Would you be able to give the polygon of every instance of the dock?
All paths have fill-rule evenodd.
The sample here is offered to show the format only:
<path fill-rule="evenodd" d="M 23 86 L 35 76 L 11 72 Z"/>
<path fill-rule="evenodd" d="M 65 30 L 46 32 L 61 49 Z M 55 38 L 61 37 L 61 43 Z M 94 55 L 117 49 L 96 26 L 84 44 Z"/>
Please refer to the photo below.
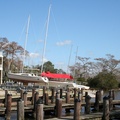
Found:
<path fill-rule="evenodd" d="M 39 89 L 40 90 L 33 89 L 30 91 L 29 92 L 22 90 L 18 93 L 16 91 L 2 90 L 0 92 L 0 116 L 6 117 L 10 118 L 10 114 L 13 112 L 18 112 L 18 110 L 19 110 L 23 111 L 20 113 L 30 114 L 38 120 L 40 120 L 36 118 L 36 115 L 40 116 L 40 114 L 43 114 L 42 118 L 48 120 L 89 120 L 102 120 L 103 116 L 104 117 L 114 118 L 116 116 L 120 113 L 120 110 L 115 107 L 116 105 L 120 105 L 120 100 L 116 100 L 114 99 L 115 97 L 113 93 L 116 92 L 113 90 L 109 91 L 109 96 L 103 96 L 101 95 L 101 91 L 96 91 L 94 101 L 91 101 L 91 97 L 89 95 L 89 91 L 83 90 L 75 90 L 77 89 L 71 90 L 69 89 L 65 90 L 61 89 L 59 90 L 51 89 L 49 90 L 45 88 L 41 89 L 43 90 Z M 84 108 L 84 112 L 81 112 L 81 109 Z M 68 114 L 64 115 L 63 113 L 64 110 L 64 113 L 70 113 L 67 115 Z M 46 117 L 49 113 L 50 115 L 50 117 Z M 85 91 L 85 94 L 83 94 L 83 91 Z M 22 105 L 23 107 L 19 106 Z"/>

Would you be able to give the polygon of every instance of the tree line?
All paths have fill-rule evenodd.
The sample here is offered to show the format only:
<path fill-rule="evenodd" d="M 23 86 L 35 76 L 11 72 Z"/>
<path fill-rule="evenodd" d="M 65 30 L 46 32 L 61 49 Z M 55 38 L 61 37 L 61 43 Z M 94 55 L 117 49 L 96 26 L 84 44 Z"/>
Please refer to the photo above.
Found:
<path fill-rule="evenodd" d="M 120 74 L 120 68 L 119 63 L 120 65 L 120 60 L 115 59 L 115 56 L 110 54 L 106 54 L 106 58 L 95 58 L 94 60 L 90 61 L 90 58 L 86 57 L 84 57 L 76 56 L 77 60 L 77 61 L 74 65 L 68 66 L 70 71 L 70 74 L 74 77 L 74 81 L 78 83 L 79 84 L 86 84 L 90 86 L 90 87 L 102 89 L 110 89 L 119 87 L 120 77 L 119 72 Z M 23 62 L 24 56 L 29 56 L 29 52 L 26 50 L 16 42 L 9 42 L 7 38 L 0 38 L 0 47 L 4 57 L 3 58 L 3 69 L 5 73 L 6 73 L 11 70 L 11 72 L 21 72 L 23 68 L 28 70 L 29 66 L 25 66 Z M 53 73 L 66 73 L 64 70 L 55 68 L 54 64 L 50 61 L 48 61 L 43 64 L 43 71 L 49 71 Z M 33 65 L 32 68 L 34 69 L 38 69 L 38 71 L 39 73 L 41 69 L 41 65 Z"/>

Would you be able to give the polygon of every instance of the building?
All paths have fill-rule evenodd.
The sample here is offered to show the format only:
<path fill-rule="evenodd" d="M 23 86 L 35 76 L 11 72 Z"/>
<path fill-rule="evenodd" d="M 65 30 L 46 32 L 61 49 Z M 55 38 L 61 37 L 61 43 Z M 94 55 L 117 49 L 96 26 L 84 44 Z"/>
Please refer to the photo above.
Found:
<path fill-rule="evenodd" d="M 3 80 L 3 56 L 1 51 L 0 53 L 0 84 L 2 84 Z"/>

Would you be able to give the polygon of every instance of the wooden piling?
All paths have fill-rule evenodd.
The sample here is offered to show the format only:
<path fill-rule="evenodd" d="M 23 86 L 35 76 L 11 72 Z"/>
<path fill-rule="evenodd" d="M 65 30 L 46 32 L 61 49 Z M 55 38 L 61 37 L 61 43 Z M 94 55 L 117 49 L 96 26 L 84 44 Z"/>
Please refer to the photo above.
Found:
<path fill-rule="evenodd" d="M 43 108 L 43 104 L 38 100 L 36 104 L 36 120 L 43 120 L 44 118 Z"/>
<path fill-rule="evenodd" d="M 113 93 L 111 89 L 109 92 L 109 110 L 111 111 L 113 108 L 113 103 L 112 105 L 113 97 Z"/>
<path fill-rule="evenodd" d="M 74 88 L 74 101 L 76 98 L 76 94 L 77 90 L 78 89 Z"/>
<path fill-rule="evenodd" d="M 7 100 L 8 90 L 5 90 L 5 100 L 4 107 L 8 106 L 7 105 Z"/>
<path fill-rule="evenodd" d="M 45 105 L 48 105 L 48 102 L 49 98 L 48 93 L 45 93 Z"/>
<path fill-rule="evenodd" d="M 95 99 L 95 103 L 94 107 L 95 111 L 97 111 L 98 113 L 99 109 L 99 103 L 100 95 L 100 91 L 97 91 L 96 94 Z"/>
<path fill-rule="evenodd" d="M 85 99 L 86 101 L 85 100 L 86 104 L 85 107 L 85 112 L 86 114 L 90 114 L 90 109 L 91 105 L 90 100 L 91 98 L 88 94 Z"/>
<path fill-rule="evenodd" d="M 53 87 L 51 90 L 52 94 L 51 92 L 51 103 L 54 103 L 55 95 L 54 97 L 55 89 Z"/>
<path fill-rule="evenodd" d="M 11 110 L 12 98 L 12 94 L 7 94 L 7 99 L 6 112 L 6 120 L 10 120 L 11 116 Z"/>
<path fill-rule="evenodd" d="M 32 103 L 30 104 L 34 105 L 34 97 L 36 92 L 34 87 L 32 90 Z"/>
<path fill-rule="evenodd" d="M 22 89 L 21 88 L 20 93 L 21 98 L 23 101 L 23 96 L 24 90 Z"/>
<path fill-rule="evenodd" d="M 66 93 L 66 103 L 70 103 L 70 92 L 68 90 Z"/>
<path fill-rule="evenodd" d="M 17 120 L 24 120 L 24 102 L 21 98 L 19 101 L 18 99 L 17 106 Z"/>
<path fill-rule="evenodd" d="M 109 120 L 109 98 L 105 96 L 103 99 L 103 116 L 102 120 Z"/>
<path fill-rule="evenodd" d="M 76 120 L 80 120 L 80 116 L 81 104 L 80 99 L 75 99 L 74 102 L 74 118 L 72 119 Z"/>
<path fill-rule="evenodd" d="M 63 89 L 61 87 L 60 92 L 60 98 L 62 98 Z"/>
<path fill-rule="evenodd" d="M 39 99 L 39 94 L 40 93 L 36 92 L 34 98 L 34 104 L 33 113 L 33 117 L 36 118 L 36 104 Z"/>
<path fill-rule="evenodd" d="M 45 100 L 45 96 L 46 88 L 47 87 L 43 86 L 43 104 Z"/>
<path fill-rule="evenodd" d="M 56 104 L 56 116 L 57 118 L 61 118 L 62 116 L 62 99 L 58 98 L 57 97 Z"/>
<path fill-rule="evenodd" d="M 23 94 L 24 106 L 27 106 L 27 93 L 26 90 Z"/>

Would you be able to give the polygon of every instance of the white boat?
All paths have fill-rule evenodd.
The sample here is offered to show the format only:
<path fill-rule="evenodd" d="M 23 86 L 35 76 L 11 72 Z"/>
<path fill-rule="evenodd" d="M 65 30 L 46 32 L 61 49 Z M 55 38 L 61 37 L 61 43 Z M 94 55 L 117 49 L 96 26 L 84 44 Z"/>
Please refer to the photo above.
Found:
<path fill-rule="evenodd" d="M 34 83 L 42 83 L 47 84 L 48 82 L 48 78 L 47 77 L 37 76 L 32 73 L 8 73 L 8 75 L 7 75 L 9 79 L 14 81 L 17 82 L 22 82 L 23 84 Z"/>
<path fill-rule="evenodd" d="M 79 85 L 77 84 L 72 82 L 68 82 L 56 81 L 50 81 L 49 79 L 48 85 L 51 87 L 64 87 L 75 88 L 79 89 L 77 88 L 82 89 L 80 88 L 88 89 L 91 87 L 83 85 Z"/>

